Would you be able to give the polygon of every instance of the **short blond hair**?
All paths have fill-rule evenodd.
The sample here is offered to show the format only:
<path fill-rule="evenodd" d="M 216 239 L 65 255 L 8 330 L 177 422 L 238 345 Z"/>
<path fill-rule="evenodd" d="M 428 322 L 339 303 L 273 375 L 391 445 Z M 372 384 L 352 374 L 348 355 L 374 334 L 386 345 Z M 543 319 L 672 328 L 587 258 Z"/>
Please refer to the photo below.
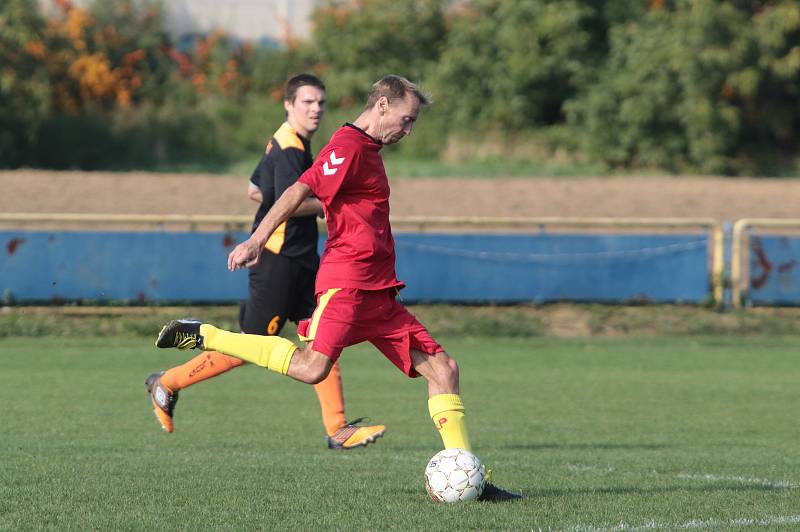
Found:
<path fill-rule="evenodd" d="M 431 98 L 422 92 L 417 85 L 405 78 L 397 75 L 387 75 L 374 83 L 367 99 L 365 110 L 371 109 L 381 97 L 386 97 L 389 103 L 403 98 L 410 93 L 414 95 L 422 106 L 430 105 L 432 102 Z"/>

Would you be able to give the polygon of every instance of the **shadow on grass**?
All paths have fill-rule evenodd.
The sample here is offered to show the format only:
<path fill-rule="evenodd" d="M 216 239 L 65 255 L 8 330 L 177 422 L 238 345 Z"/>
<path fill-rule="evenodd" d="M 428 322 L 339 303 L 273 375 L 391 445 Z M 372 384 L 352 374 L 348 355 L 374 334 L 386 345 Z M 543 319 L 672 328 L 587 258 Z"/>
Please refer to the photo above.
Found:
<path fill-rule="evenodd" d="M 789 487 L 730 484 L 720 484 L 712 486 L 689 486 L 683 485 L 645 488 L 641 487 L 627 486 L 586 488 L 542 489 L 516 490 L 524 496 L 523 501 L 527 499 L 573 496 L 594 495 L 598 494 L 612 496 L 623 495 L 656 495 L 680 492 L 697 493 L 728 492 L 783 492 L 794 489 Z M 398 492 L 408 496 L 420 495 L 420 489 L 405 487 L 397 490 Z"/>
<path fill-rule="evenodd" d="M 575 443 L 571 444 L 555 443 L 540 443 L 510 444 L 501 447 L 506 449 L 517 450 L 544 450 L 549 449 L 566 450 L 575 449 L 582 450 L 589 449 L 612 450 L 660 450 L 673 447 L 673 445 L 650 443 L 611 443 L 599 442 L 597 443 Z"/>
<path fill-rule="evenodd" d="M 548 489 L 535 489 L 523 492 L 526 497 L 558 497 L 574 495 L 594 495 L 598 494 L 611 495 L 653 495 L 677 492 L 684 492 L 705 493 L 730 491 L 739 492 L 781 492 L 790 491 L 795 488 L 790 487 L 734 484 L 719 484 L 711 486 L 670 486 L 646 488 L 626 486 L 610 487 L 582 488 Z"/>

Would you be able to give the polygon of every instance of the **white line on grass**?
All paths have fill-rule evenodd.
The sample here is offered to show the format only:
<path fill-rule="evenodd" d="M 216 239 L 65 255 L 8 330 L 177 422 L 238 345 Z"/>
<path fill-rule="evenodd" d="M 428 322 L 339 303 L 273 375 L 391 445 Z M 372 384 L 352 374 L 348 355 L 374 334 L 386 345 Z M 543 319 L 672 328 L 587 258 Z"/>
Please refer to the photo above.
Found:
<path fill-rule="evenodd" d="M 609 473 L 615 471 L 614 467 L 610 465 L 603 466 L 599 465 L 575 464 L 566 464 L 566 468 L 571 471 L 576 473 L 589 472 L 604 472 Z"/>
<path fill-rule="evenodd" d="M 652 520 L 640 525 L 634 525 L 622 522 L 610 527 L 597 527 L 590 525 L 578 525 L 568 530 L 575 532 L 608 532 L 645 530 L 706 529 L 759 527 L 777 525 L 793 525 L 800 524 L 800 515 L 791 515 L 789 516 L 769 516 L 761 518 L 738 518 L 727 521 L 710 519 L 706 520 L 695 519 L 681 524 L 667 523 L 662 523 Z"/>
<path fill-rule="evenodd" d="M 706 481 L 709 482 L 722 482 L 722 481 L 756 485 L 773 488 L 790 489 L 800 489 L 800 483 L 787 480 L 775 480 L 737 476 L 723 476 L 708 474 L 679 473 L 677 477 L 682 479 Z"/>

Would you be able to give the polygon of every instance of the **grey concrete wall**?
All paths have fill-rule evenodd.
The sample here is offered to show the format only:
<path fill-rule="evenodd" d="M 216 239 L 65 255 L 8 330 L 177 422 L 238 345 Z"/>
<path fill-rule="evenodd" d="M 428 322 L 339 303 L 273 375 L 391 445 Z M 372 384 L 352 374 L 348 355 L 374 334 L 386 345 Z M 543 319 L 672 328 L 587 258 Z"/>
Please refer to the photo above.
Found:
<path fill-rule="evenodd" d="M 321 4 L 323 0 L 162 0 L 166 10 L 166 29 L 175 38 L 192 33 L 208 33 L 216 29 L 221 29 L 230 34 L 245 40 L 284 43 L 287 35 L 299 39 L 307 39 L 310 33 L 310 16 L 316 6 Z M 54 8 L 52 0 L 39 0 L 40 4 L 45 10 L 52 11 Z M 92 0 L 72 0 L 75 5 L 88 6 Z"/>
<path fill-rule="evenodd" d="M 167 27 L 171 34 L 177 36 L 188 33 L 199 32 L 206 33 L 219 28 L 240 38 L 257 41 L 265 38 L 274 41 L 283 42 L 287 35 L 302 39 L 308 38 L 310 30 L 310 15 L 320 0 L 166 0 L 167 14 Z"/>

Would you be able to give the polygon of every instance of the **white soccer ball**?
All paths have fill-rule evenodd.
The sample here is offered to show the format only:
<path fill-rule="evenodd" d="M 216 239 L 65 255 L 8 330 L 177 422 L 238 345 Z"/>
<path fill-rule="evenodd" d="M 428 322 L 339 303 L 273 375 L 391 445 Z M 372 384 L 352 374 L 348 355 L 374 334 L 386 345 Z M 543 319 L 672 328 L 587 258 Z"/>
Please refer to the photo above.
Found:
<path fill-rule="evenodd" d="M 453 448 L 440 451 L 429 460 L 425 470 L 425 486 L 428 493 L 435 502 L 452 502 L 467 501 L 477 499 L 483 491 L 485 482 L 485 467 L 474 454 L 464 449 Z"/>

